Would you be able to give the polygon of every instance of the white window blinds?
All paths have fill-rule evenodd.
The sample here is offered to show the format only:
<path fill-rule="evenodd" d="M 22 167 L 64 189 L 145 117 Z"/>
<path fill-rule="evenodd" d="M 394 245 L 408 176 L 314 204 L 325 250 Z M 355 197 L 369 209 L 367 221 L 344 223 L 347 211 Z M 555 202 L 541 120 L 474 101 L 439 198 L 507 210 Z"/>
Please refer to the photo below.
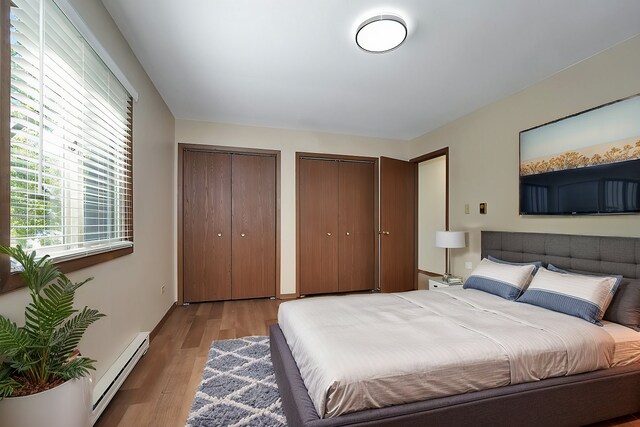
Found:
<path fill-rule="evenodd" d="M 12 0 L 11 5 L 11 117 L 10 121 L 11 135 L 11 244 L 37 251 L 39 255 L 49 254 L 55 259 L 67 259 L 130 246 L 133 238 L 132 197 L 132 99 L 128 92 L 52 0 Z"/>

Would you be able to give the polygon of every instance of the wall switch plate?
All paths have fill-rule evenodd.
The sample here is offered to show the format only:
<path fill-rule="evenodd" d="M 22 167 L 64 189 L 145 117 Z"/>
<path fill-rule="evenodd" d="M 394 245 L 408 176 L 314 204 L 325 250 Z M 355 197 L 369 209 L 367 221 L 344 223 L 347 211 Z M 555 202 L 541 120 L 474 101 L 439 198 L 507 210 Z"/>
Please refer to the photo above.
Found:
<path fill-rule="evenodd" d="M 465 269 L 470 270 L 473 268 L 472 263 L 473 262 L 465 262 Z"/>
<path fill-rule="evenodd" d="M 465 214 L 469 214 L 470 212 L 470 208 L 469 204 L 465 204 L 464 207 L 464 212 Z"/>
<path fill-rule="evenodd" d="M 479 208 L 479 213 L 482 214 L 486 214 L 487 212 L 487 203 L 480 203 Z"/>

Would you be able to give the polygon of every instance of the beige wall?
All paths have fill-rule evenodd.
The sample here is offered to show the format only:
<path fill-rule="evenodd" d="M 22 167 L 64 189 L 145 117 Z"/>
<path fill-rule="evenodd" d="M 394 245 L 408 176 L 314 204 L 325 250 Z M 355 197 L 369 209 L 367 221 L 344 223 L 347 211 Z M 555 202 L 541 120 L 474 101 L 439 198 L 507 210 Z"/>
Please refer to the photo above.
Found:
<path fill-rule="evenodd" d="M 282 150 L 281 224 L 281 292 L 290 293 L 295 291 L 295 151 L 391 157 L 409 159 L 445 146 L 450 146 L 450 212 L 451 229 L 470 230 L 470 248 L 454 251 L 454 273 L 465 275 L 463 261 L 479 261 L 479 230 L 508 230 L 640 236 L 639 216 L 576 217 L 566 218 L 531 218 L 518 216 L 518 131 L 616 99 L 640 92 L 640 36 L 582 62 L 538 84 L 508 98 L 490 105 L 411 142 L 348 136 L 323 133 L 175 120 L 99 0 L 72 0 L 78 11 L 139 92 L 140 98 L 134 109 L 135 254 L 74 273 L 71 278 L 78 280 L 92 275 L 96 279 L 78 292 L 77 304 L 95 307 L 109 316 L 92 326 L 81 344 L 81 352 L 98 360 L 96 378 L 102 375 L 137 332 L 152 329 L 176 298 L 175 244 L 176 222 L 176 142 Z M 21 323 L 23 308 L 28 301 L 27 292 L 21 290 L 0 296 L 0 313 Z M 478 202 L 488 202 L 488 215 L 478 215 Z M 464 203 L 471 203 L 471 214 L 464 215 Z M 162 296 L 159 288 L 166 284 L 166 293 Z"/>
<path fill-rule="evenodd" d="M 445 249 L 435 247 L 435 232 L 441 230 L 445 230 L 446 224 L 446 156 L 442 156 L 422 162 L 418 166 L 418 268 L 423 271 L 444 274 L 445 266 Z"/>
<path fill-rule="evenodd" d="M 281 150 L 281 293 L 286 294 L 295 292 L 296 278 L 295 164 L 295 155 L 296 151 L 307 152 L 357 155 L 374 157 L 383 156 L 407 159 L 408 142 L 404 141 L 348 136 L 325 133 L 243 126 L 181 120 L 176 120 L 175 139 L 178 143 L 185 143 Z"/>
<path fill-rule="evenodd" d="M 82 353 L 98 360 L 95 378 L 100 378 L 139 331 L 151 331 L 176 299 L 175 282 L 174 237 L 172 232 L 175 222 L 174 207 L 174 118 L 99 0 L 73 0 L 76 9 L 140 94 L 134 109 L 134 253 L 69 275 L 78 281 L 92 275 L 95 279 L 77 292 L 76 306 L 81 307 L 85 305 L 97 308 L 108 316 L 96 323 L 89 329 L 80 346 Z M 28 293 L 23 289 L 0 296 L 0 313 L 22 324 L 23 310 L 28 301 Z M 166 293 L 162 296 L 159 287 L 166 284 Z"/>
<path fill-rule="evenodd" d="M 543 217 L 521 217 L 518 213 L 518 187 L 519 131 L 640 92 L 640 35 L 617 46 L 579 63 L 521 92 L 483 108 L 414 140 L 411 147 L 411 155 L 415 156 L 446 146 L 450 146 L 450 228 L 470 231 L 470 248 L 453 251 L 453 270 L 455 274 L 468 276 L 469 271 L 464 269 L 464 261 L 472 261 L 475 268 L 479 260 L 480 244 L 480 230 L 527 231 L 593 235 L 640 236 L 640 217 L 636 215 L 615 216 Z M 488 202 L 488 212 L 485 216 L 478 213 L 479 202 Z M 471 204 L 471 214 L 464 215 L 464 203 Z"/>

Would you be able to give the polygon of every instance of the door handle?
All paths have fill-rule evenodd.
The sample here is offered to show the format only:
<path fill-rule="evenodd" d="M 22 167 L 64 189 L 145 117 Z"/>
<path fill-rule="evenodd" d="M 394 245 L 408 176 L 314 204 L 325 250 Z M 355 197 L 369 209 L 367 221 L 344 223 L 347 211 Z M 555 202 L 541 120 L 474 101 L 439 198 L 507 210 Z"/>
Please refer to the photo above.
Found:
<path fill-rule="evenodd" d="M 217 235 L 218 237 L 222 237 L 222 233 L 218 233 Z"/>
<path fill-rule="evenodd" d="M 327 236 L 331 236 L 332 233 L 331 232 L 327 232 Z"/>
<path fill-rule="evenodd" d="M 350 236 L 350 233 L 348 232 L 346 232 L 346 236 Z"/>
<path fill-rule="evenodd" d="M 391 233 L 388 231 L 382 231 L 382 234 L 384 235 L 388 235 Z"/>
<path fill-rule="evenodd" d="M 241 233 L 241 237 L 245 237 L 245 233 Z"/>

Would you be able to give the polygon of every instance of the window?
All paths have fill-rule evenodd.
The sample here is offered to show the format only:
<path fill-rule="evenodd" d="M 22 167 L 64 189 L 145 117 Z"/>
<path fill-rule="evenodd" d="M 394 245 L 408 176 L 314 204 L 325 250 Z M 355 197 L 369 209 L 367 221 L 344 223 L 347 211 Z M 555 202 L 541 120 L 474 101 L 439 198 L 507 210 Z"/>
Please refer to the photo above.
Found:
<path fill-rule="evenodd" d="M 9 13 L 10 41 L 10 92 L 9 118 L 3 114 L 2 120 L 9 120 L 10 159 L 9 198 L 10 244 L 37 251 L 38 255 L 48 254 L 58 262 L 133 247 L 132 192 L 132 96 L 53 0 L 12 0 Z"/>
<path fill-rule="evenodd" d="M 604 180 L 604 211 L 609 212 L 618 212 L 639 211 L 639 206 L 638 202 L 640 199 L 640 183 L 632 180 Z"/>
<path fill-rule="evenodd" d="M 524 212 L 531 213 L 544 213 L 548 212 L 548 207 L 549 189 L 545 186 L 522 184 L 522 196 L 521 194 L 522 201 L 521 205 L 522 205 Z"/>

